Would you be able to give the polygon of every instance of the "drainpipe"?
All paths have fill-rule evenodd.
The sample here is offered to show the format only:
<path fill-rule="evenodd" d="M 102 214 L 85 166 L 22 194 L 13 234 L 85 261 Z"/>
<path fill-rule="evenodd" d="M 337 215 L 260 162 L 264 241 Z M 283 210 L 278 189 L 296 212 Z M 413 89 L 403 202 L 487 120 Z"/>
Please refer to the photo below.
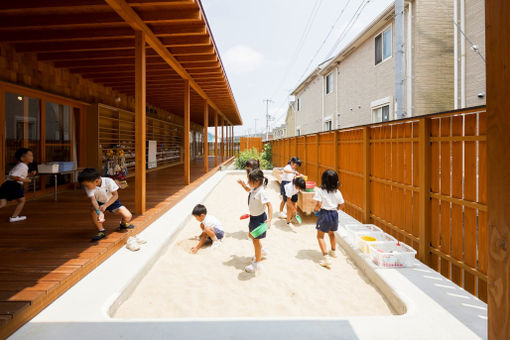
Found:
<path fill-rule="evenodd" d="M 458 83 L 458 72 L 459 74 L 458 65 L 458 29 L 457 23 L 458 21 L 458 0 L 454 0 L 454 21 L 453 25 L 454 31 L 454 110 L 459 108 L 458 102 L 459 104 Z"/>
<path fill-rule="evenodd" d="M 406 116 L 404 109 L 404 83 L 405 79 L 404 60 L 404 0 L 395 0 L 395 45 L 396 49 L 395 58 L 395 87 L 396 109 L 396 118 L 400 119 Z"/>
<path fill-rule="evenodd" d="M 332 128 L 335 129 L 337 129 L 339 125 L 340 121 L 339 123 L 338 113 L 339 113 L 338 103 L 339 83 L 338 62 L 335 68 L 335 112 L 335 116 L 333 119 L 336 125 Z"/>
<path fill-rule="evenodd" d="M 406 2 L 408 5 L 407 30 L 407 51 L 406 55 L 407 77 L 407 93 L 406 98 L 407 96 L 407 102 L 406 106 L 407 116 L 409 117 L 413 116 L 413 84 L 412 53 L 412 13 L 413 9 L 412 2 Z"/>
<path fill-rule="evenodd" d="M 461 108 L 466 108 L 466 48 L 465 27 L 465 0 L 460 0 L 460 9 L 461 31 L 464 33 L 460 35 L 461 58 Z"/>
<path fill-rule="evenodd" d="M 320 75 L 322 80 L 321 83 L 322 83 L 321 90 L 322 93 L 321 98 L 321 126 L 318 132 L 319 132 L 323 131 L 324 127 L 324 120 L 325 102 L 325 84 L 326 78 L 322 75 Z"/>

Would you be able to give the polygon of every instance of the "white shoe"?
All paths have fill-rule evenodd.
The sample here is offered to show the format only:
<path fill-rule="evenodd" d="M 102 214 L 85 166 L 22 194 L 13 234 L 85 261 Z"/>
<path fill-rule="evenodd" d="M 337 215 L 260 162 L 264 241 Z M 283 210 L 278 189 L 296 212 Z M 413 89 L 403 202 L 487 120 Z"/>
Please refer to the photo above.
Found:
<path fill-rule="evenodd" d="M 267 254 L 267 252 L 264 247 L 263 249 L 262 247 L 261 252 L 261 260 L 263 260 L 267 259 L 268 252 Z M 253 257 L 252 260 L 252 262 L 256 262 L 256 257 Z"/>
<path fill-rule="evenodd" d="M 331 258 L 335 258 L 337 257 L 336 252 L 335 250 L 330 250 L 329 253 L 328 253 Z"/>
<path fill-rule="evenodd" d="M 323 261 L 322 259 L 319 263 L 319 264 L 324 267 L 330 269 L 331 265 L 331 263 L 330 259 L 328 255 L 324 255 Z"/>
<path fill-rule="evenodd" d="M 129 237 L 126 246 L 126 248 L 132 251 L 137 251 L 141 249 L 141 248 L 134 237 Z"/>
<path fill-rule="evenodd" d="M 133 239 L 135 239 L 137 244 L 146 244 L 147 242 L 147 241 L 141 238 L 137 235 L 133 237 L 135 238 Z"/>
<path fill-rule="evenodd" d="M 262 268 L 262 264 L 260 263 L 254 262 L 249 265 L 245 267 L 245 271 L 249 273 L 255 273 L 259 272 Z"/>
<path fill-rule="evenodd" d="M 278 217 L 281 219 L 286 219 L 287 217 L 285 213 L 283 212 L 279 212 Z"/>
<path fill-rule="evenodd" d="M 211 248 L 211 249 L 215 249 L 219 247 L 220 247 L 221 243 L 221 241 L 217 240 L 218 241 L 213 241 Z"/>
<path fill-rule="evenodd" d="M 26 220 L 27 217 L 25 216 L 18 216 L 14 217 L 10 217 L 9 219 L 9 222 L 16 222 Z"/>
<path fill-rule="evenodd" d="M 287 226 L 291 228 L 295 228 L 295 225 L 291 222 L 289 222 L 288 221 Z"/>

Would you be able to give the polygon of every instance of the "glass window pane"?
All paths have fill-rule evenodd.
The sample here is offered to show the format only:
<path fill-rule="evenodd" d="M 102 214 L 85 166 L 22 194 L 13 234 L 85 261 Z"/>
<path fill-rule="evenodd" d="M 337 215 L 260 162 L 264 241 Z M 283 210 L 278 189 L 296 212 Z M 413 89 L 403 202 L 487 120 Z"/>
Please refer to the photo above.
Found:
<path fill-rule="evenodd" d="M 71 161 L 71 106 L 47 102 L 45 107 L 46 109 L 45 115 L 46 149 L 46 162 L 57 161 Z"/>
<path fill-rule="evenodd" d="M 377 64 L 381 62 L 382 60 L 382 36 L 380 33 L 375 39 L 375 64 Z"/>
<path fill-rule="evenodd" d="M 389 107 L 388 105 L 383 107 L 382 108 L 382 121 L 389 121 Z"/>
<path fill-rule="evenodd" d="M 392 53 L 392 29 L 390 28 L 384 32 L 383 35 L 383 45 L 384 43 L 383 52 L 383 59 L 387 59 L 387 58 L 391 57 Z"/>

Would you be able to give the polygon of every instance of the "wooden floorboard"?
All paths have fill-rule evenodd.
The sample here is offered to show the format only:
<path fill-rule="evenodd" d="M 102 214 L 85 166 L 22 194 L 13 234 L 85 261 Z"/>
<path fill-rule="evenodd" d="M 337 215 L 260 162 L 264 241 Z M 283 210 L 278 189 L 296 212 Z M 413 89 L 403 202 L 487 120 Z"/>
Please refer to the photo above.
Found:
<path fill-rule="evenodd" d="M 214 158 L 209 157 L 210 172 L 203 174 L 203 160 L 193 161 L 191 169 L 191 184 L 186 187 L 183 183 L 183 165 L 159 170 L 147 174 L 147 212 L 142 216 L 134 216 L 133 224 L 137 227 L 132 231 L 126 232 L 117 231 L 119 218 L 107 213 L 105 226 L 108 237 L 98 242 L 93 243 L 89 240 L 96 232 L 89 215 L 89 201 L 82 190 L 59 192 L 58 201 L 51 195 L 27 202 L 23 214 L 27 216 L 27 220 L 15 223 L 7 222 L 13 206 L 0 210 L 0 224 L 2 228 L 2 236 L 0 240 L 0 339 L 5 338 L 25 323 L 125 244 L 127 238 L 133 233 L 138 233 L 178 202 L 186 195 L 217 171 L 214 165 Z M 134 181 L 130 179 L 128 188 L 119 191 L 119 199 L 129 210 L 134 211 Z"/>

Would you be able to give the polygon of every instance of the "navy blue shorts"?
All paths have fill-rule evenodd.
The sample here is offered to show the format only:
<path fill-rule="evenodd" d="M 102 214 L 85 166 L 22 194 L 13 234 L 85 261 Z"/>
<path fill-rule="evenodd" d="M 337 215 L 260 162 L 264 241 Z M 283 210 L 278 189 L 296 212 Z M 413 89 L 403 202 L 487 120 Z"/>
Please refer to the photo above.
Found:
<path fill-rule="evenodd" d="M 280 185 L 280 193 L 283 197 L 283 201 L 286 202 L 287 202 L 288 197 L 286 195 L 284 186 L 289 183 L 292 183 L 289 181 L 282 181 Z M 296 194 L 292 196 L 291 199 L 292 202 L 297 202 L 298 200 L 298 194 Z"/>
<path fill-rule="evenodd" d="M 106 210 L 110 212 L 114 212 L 118 209 L 124 206 L 120 203 L 119 199 L 118 199 L 111 204 L 111 205 L 106 208 Z M 105 204 L 101 202 L 98 202 L 99 207 Z"/>
<path fill-rule="evenodd" d="M 259 226 L 267 220 L 267 216 L 265 212 L 263 214 L 256 216 L 250 216 L 249 227 L 249 231 L 250 233 Z M 264 234 L 259 235 L 256 239 L 262 239 L 266 237 L 266 232 L 262 233 Z"/>
<path fill-rule="evenodd" d="M 16 181 L 8 180 L 7 180 L 1 185 L 0 190 L 0 199 L 5 199 L 8 201 L 16 200 L 21 198 L 24 197 L 24 186 Z"/>
<path fill-rule="evenodd" d="M 337 210 L 329 210 L 321 209 L 319 213 L 319 215 L 316 226 L 316 229 L 321 231 L 325 233 L 327 233 L 331 231 L 337 231 L 338 229 L 338 214 Z"/>
<path fill-rule="evenodd" d="M 213 227 L 215 234 L 217 239 L 220 240 L 224 237 L 224 232 L 221 230 L 215 227 Z M 209 236 L 208 239 L 211 239 Z"/>

